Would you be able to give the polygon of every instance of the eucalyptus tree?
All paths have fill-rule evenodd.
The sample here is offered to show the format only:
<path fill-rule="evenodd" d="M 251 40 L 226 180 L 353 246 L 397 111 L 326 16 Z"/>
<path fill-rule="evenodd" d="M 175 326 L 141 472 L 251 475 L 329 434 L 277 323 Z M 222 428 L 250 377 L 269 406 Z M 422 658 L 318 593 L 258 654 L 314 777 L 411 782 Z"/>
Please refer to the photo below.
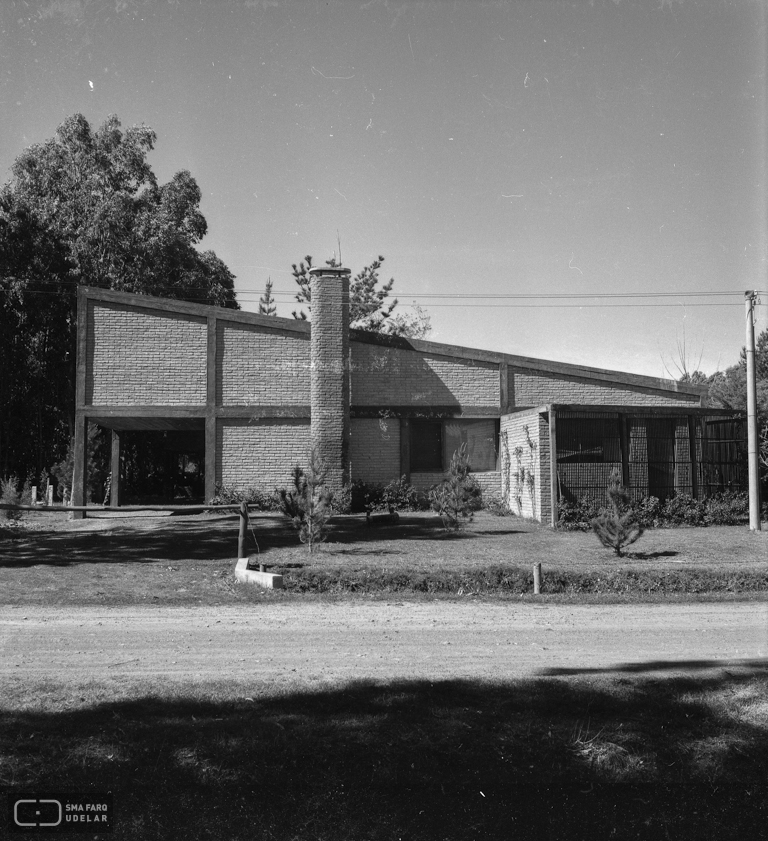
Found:
<path fill-rule="evenodd" d="M 14 162 L 11 180 L 0 189 L 0 319 L 3 360 L 8 360 L 0 392 L 0 474 L 36 472 L 64 455 L 70 437 L 74 403 L 76 288 L 80 284 L 236 308 L 234 277 L 214 252 L 197 250 L 208 228 L 200 209 L 201 191 L 188 171 L 178 171 L 167 184 L 159 184 L 147 158 L 156 141 L 156 133 L 144 124 L 124 130 L 114 114 L 94 131 L 83 115 L 76 114 L 64 120 L 51 139 L 25 149 Z"/>

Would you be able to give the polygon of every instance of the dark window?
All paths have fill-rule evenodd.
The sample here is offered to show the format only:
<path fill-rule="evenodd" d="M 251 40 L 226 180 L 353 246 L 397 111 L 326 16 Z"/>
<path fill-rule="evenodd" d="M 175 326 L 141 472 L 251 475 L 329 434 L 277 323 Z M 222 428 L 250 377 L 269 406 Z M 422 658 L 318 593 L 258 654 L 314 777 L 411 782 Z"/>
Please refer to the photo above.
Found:
<path fill-rule="evenodd" d="M 411 472 L 441 472 L 443 468 L 443 426 L 442 421 L 412 420 L 410 424 L 410 466 Z"/>
<path fill-rule="evenodd" d="M 462 420 L 445 420 L 444 425 L 444 439 L 445 445 L 444 462 L 447 469 L 454 454 L 462 444 L 466 444 L 470 467 L 473 472 L 494 471 L 498 469 L 499 420 L 492 419 Z"/>
<path fill-rule="evenodd" d="M 448 470 L 452 456 L 462 444 L 466 444 L 471 469 L 475 472 L 493 471 L 498 470 L 499 419 L 479 419 L 475 420 L 451 419 L 446 421 L 432 420 L 412 420 L 410 426 L 411 431 L 410 446 L 410 472 L 442 472 Z"/>

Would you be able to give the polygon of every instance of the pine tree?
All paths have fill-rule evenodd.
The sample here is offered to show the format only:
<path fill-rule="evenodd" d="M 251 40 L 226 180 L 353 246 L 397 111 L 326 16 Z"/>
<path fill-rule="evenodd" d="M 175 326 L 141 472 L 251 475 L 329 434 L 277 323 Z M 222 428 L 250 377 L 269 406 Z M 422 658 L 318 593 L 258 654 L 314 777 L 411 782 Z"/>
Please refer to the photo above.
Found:
<path fill-rule="evenodd" d="M 591 521 L 592 528 L 602 545 L 613 550 L 616 556 L 623 557 L 623 548 L 636 542 L 644 531 L 630 507 L 630 497 L 628 491 L 621 483 L 618 475 L 613 472 L 607 494 L 611 509 L 605 511 Z"/>
<path fill-rule="evenodd" d="M 460 530 L 465 522 L 473 519 L 474 511 L 478 506 L 481 494 L 479 485 L 470 474 L 470 468 L 466 442 L 462 444 L 452 457 L 447 478 L 430 490 L 429 497 L 432 508 L 440 515 L 446 530 Z"/>
<path fill-rule="evenodd" d="M 273 316 L 277 314 L 274 297 L 272 295 L 272 282 L 270 277 L 266 283 L 265 292 L 259 300 L 259 309 L 258 311 L 260 315 Z"/>
<path fill-rule="evenodd" d="M 384 328 L 398 303 L 397 299 L 387 301 L 394 284 L 393 278 L 379 287 L 379 271 L 384 260 L 384 256 L 380 256 L 362 270 L 350 281 L 350 326 L 355 329 L 377 332 L 383 332 Z M 311 311 L 311 294 L 309 270 L 314 267 L 312 255 L 308 255 L 298 264 L 292 264 L 293 276 L 299 287 L 296 297 L 297 302 L 307 305 Z M 307 320 L 307 312 L 301 310 L 292 312 L 295 319 Z M 334 267 L 339 265 L 335 257 L 326 261 L 326 265 Z"/>
<path fill-rule="evenodd" d="M 307 472 L 299 464 L 295 465 L 292 474 L 293 490 L 283 489 L 279 491 L 282 512 L 291 519 L 292 524 L 298 531 L 301 542 L 307 545 L 311 554 L 315 544 L 325 541 L 328 531 L 328 521 L 332 515 L 333 492 L 325 487 L 326 469 L 314 446 L 311 451 Z"/>

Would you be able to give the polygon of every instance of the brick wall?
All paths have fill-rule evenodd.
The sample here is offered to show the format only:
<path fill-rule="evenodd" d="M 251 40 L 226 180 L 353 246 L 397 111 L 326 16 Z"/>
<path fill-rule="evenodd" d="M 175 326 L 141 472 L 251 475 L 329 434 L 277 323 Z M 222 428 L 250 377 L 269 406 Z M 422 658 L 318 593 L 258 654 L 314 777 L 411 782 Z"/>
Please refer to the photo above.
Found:
<path fill-rule="evenodd" d="M 468 406 L 498 406 L 500 398 L 499 364 L 455 358 L 352 341 L 351 399 L 354 405 Z"/>
<path fill-rule="evenodd" d="M 350 447 L 351 477 L 353 481 L 359 480 L 373 484 L 386 484 L 400 476 L 400 422 L 396 419 L 371 419 L 353 418 L 351 422 L 351 438 Z"/>
<path fill-rule="evenodd" d="M 310 424 L 308 419 L 263 419 L 252 421 L 231 420 L 227 421 L 219 420 L 217 427 L 217 448 L 219 452 L 216 482 L 239 489 L 254 487 L 266 492 L 289 486 L 291 467 L 297 463 L 306 466 L 310 443 Z"/>
<path fill-rule="evenodd" d="M 549 469 L 549 443 L 547 422 L 536 412 L 523 412 L 502 416 L 500 426 L 502 465 L 502 491 L 511 511 L 517 515 L 547 522 L 550 514 Z M 525 474 L 520 482 L 519 476 L 521 468 Z M 533 482 L 529 483 L 528 476 L 533 476 Z M 515 454 L 517 447 L 520 452 Z"/>
<path fill-rule="evenodd" d="M 424 492 L 426 491 L 434 485 L 440 483 L 445 477 L 445 473 L 434 472 L 430 473 L 411 473 L 411 484 L 417 491 Z"/>
<path fill-rule="evenodd" d="M 477 481 L 482 491 L 484 498 L 500 498 L 502 492 L 501 471 L 486 471 L 488 472 L 474 473 L 471 474 Z"/>
<path fill-rule="evenodd" d="M 217 400 L 220 405 L 310 405 L 310 337 L 281 335 L 260 326 L 219 322 L 217 338 Z"/>
<path fill-rule="evenodd" d="M 509 368 L 509 396 L 511 405 L 516 407 L 537 406 L 549 403 L 613 405 L 618 404 L 643 405 L 699 405 L 698 396 L 623 384 L 613 384 L 601 380 L 543 372 L 534 373 L 528 369 L 517 369 Z"/>
<path fill-rule="evenodd" d="M 206 404 L 207 327 L 205 319 L 181 314 L 153 314 L 121 304 L 90 302 L 87 316 L 88 346 L 86 384 L 86 403 L 92 405 L 115 406 L 150 405 L 187 405 Z"/>

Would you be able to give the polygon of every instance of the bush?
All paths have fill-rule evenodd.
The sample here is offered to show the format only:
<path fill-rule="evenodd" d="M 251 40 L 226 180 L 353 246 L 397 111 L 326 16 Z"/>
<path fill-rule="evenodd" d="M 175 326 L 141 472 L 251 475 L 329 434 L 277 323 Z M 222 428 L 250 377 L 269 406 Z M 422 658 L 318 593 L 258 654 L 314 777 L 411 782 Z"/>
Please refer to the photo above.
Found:
<path fill-rule="evenodd" d="M 576 501 L 561 501 L 558 508 L 559 512 L 557 528 L 569 531 L 591 531 L 591 521 L 601 513 L 602 509 L 597 503 L 586 499 Z"/>
<path fill-rule="evenodd" d="M 357 513 L 365 512 L 369 513 L 373 511 L 382 510 L 382 505 L 383 485 L 374 484 L 370 484 L 360 480 L 356 480 L 351 483 L 350 489 L 351 503 L 351 511 Z"/>
<path fill-rule="evenodd" d="M 15 476 L 11 476 L 0 480 L 0 503 L 7 505 L 22 505 L 22 494 L 19 488 L 19 479 Z M 0 518 L 8 520 L 16 520 L 20 519 L 22 512 L 2 509 L 0 512 Z"/>
<path fill-rule="evenodd" d="M 483 494 L 482 499 L 482 507 L 491 514 L 499 517 L 512 516 L 512 513 L 508 505 L 506 505 L 500 496 L 491 494 Z"/>
<path fill-rule="evenodd" d="M 214 496 L 210 500 L 210 505 L 232 505 L 244 502 L 260 511 L 281 511 L 281 506 L 277 489 L 270 493 L 253 487 L 242 489 L 237 489 L 224 485 L 216 485 Z"/>
<path fill-rule="evenodd" d="M 334 514 L 349 514 L 352 510 L 352 490 L 351 485 L 345 485 L 338 494 L 334 494 L 332 506 Z"/>
<path fill-rule="evenodd" d="M 666 525 L 674 526 L 687 525 L 705 525 L 705 502 L 694 499 L 690 494 L 681 493 L 666 500 L 661 510 L 661 521 Z"/>
<path fill-rule="evenodd" d="M 629 502 L 628 507 L 638 524 L 645 528 L 742 524 L 748 522 L 749 504 L 747 493 L 727 491 L 702 500 L 696 500 L 688 494 L 678 494 L 662 503 L 658 498 L 652 496 Z M 571 502 L 560 501 L 557 528 L 564 530 L 589 531 L 591 520 L 608 511 L 605 507 L 586 499 Z"/>
<path fill-rule="evenodd" d="M 0 480 L 0 503 L 7 505 L 22 505 L 22 493 L 19 489 L 19 479 L 15 476 L 11 476 Z M 0 509 L 0 519 L 16 522 L 21 519 L 22 511 L 17 511 L 4 509 Z"/>
<path fill-rule="evenodd" d="M 428 500 L 421 496 L 411 484 L 407 482 L 406 477 L 402 476 L 385 485 L 377 484 L 369 484 L 360 480 L 354 481 L 351 486 L 351 511 L 357 512 L 375 513 L 373 512 L 404 510 L 410 511 L 423 510 L 429 508 Z"/>
<path fill-rule="evenodd" d="M 429 497 L 432 507 L 440 516 L 446 530 L 457 530 L 463 527 L 465 521 L 471 521 L 475 510 L 479 509 L 481 502 L 481 490 L 477 482 L 471 477 L 466 444 L 462 444 L 452 457 L 448 477 L 429 491 Z"/>
<path fill-rule="evenodd" d="M 705 500 L 704 521 L 706 525 L 733 525 L 747 523 L 749 519 L 749 498 L 748 493 L 726 491 Z"/>
<path fill-rule="evenodd" d="M 420 500 L 419 494 L 413 486 L 407 482 L 405 474 L 398 479 L 393 480 L 383 488 L 381 497 L 383 508 L 387 510 L 401 510 L 414 511 L 424 508 L 424 502 Z"/>

